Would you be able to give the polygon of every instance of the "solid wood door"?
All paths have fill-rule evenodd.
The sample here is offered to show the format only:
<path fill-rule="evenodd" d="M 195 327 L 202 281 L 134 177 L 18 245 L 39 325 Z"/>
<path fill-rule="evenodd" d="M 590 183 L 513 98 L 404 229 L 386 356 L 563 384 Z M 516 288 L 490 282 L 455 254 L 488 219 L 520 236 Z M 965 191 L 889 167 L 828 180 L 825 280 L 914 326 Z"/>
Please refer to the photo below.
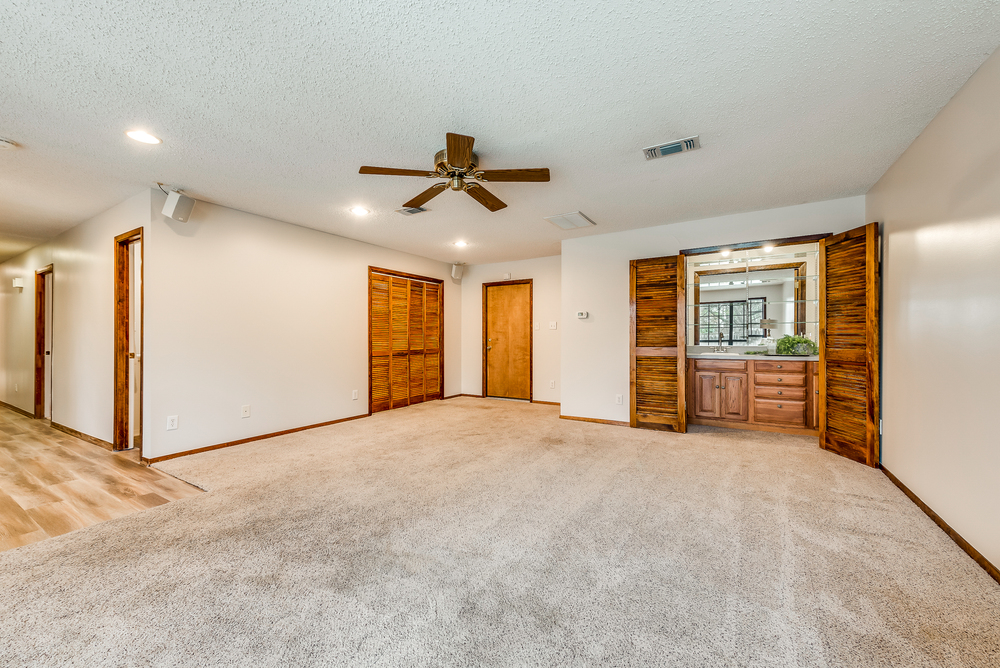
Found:
<path fill-rule="evenodd" d="M 748 373 L 721 373 L 720 378 L 720 416 L 724 419 L 743 421 L 748 420 L 749 409 Z"/>
<path fill-rule="evenodd" d="M 532 282 L 528 280 L 487 284 L 483 285 L 484 333 L 484 396 L 531 400 L 532 383 Z"/>
<path fill-rule="evenodd" d="M 878 319 L 879 285 L 878 224 L 872 224 L 827 238 L 820 242 L 820 310 L 819 359 L 820 389 L 819 426 L 821 447 L 872 467 L 879 466 L 879 324 Z"/>
<path fill-rule="evenodd" d="M 673 256 L 630 261 L 630 317 L 631 333 L 630 398 L 630 426 L 686 432 L 686 400 L 685 301 L 684 256 Z"/>
<path fill-rule="evenodd" d="M 376 412 L 442 397 L 442 334 L 441 329 L 442 297 L 441 284 L 434 279 L 391 274 L 386 270 L 369 269 L 369 282 L 370 412 Z"/>
<path fill-rule="evenodd" d="M 694 373 L 694 394 L 695 404 L 694 413 L 695 417 L 714 418 L 720 417 L 720 373 L 699 371 Z"/>

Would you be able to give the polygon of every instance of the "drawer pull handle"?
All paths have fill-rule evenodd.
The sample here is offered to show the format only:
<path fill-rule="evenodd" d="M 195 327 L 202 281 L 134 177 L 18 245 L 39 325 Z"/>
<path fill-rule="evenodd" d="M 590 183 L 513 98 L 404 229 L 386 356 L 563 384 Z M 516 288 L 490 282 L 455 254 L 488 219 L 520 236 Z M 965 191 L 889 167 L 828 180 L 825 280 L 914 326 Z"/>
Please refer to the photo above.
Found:
<path fill-rule="evenodd" d="M 780 365 L 777 365 L 778 370 L 779 369 L 783 368 L 782 365 L 778 364 Z"/>
<path fill-rule="evenodd" d="M 717 388 L 715 389 L 719 389 L 721 387 L 718 385 L 714 386 Z"/>
<path fill-rule="evenodd" d="M 783 394 L 782 391 L 778 391 L 777 393 L 778 395 L 782 395 Z"/>
<path fill-rule="evenodd" d="M 779 404 L 778 403 L 777 408 L 781 409 L 779 408 L 782 408 L 782 406 L 783 405 Z"/>
<path fill-rule="evenodd" d="M 779 378 L 778 377 L 777 382 L 781 382 L 782 380 L 783 379 Z"/>

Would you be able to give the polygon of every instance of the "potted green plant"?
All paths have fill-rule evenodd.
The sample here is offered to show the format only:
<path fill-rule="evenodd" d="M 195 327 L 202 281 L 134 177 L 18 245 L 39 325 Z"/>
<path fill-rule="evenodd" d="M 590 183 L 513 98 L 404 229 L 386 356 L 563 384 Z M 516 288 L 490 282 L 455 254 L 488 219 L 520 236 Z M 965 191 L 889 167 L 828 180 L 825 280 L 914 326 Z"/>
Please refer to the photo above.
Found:
<path fill-rule="evenodd" d="M 783 355 L 808 356 L 818 354 L 818 346 L 811 340 L 803 336 L 791 335 L 786 335 L 777 341 L 776 348 L 776 355 Z"/>

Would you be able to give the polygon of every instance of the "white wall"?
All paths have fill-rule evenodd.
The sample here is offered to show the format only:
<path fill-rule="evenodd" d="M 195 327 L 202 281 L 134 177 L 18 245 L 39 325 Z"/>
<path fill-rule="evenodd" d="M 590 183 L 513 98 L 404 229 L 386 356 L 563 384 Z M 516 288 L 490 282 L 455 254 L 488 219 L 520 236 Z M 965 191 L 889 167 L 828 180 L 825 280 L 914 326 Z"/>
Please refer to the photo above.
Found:
<path fill-rule="evenodd" d="M 562 336 L 562 414 L 627 422 L 629 417 L 629 261 L 633 259 L 674 255 L 683 249 L 847 230 L 864 224 L 864 197 L 854 197 L 749 213 L 739 214 L 618 233 L 565 240 L 562 244 L 562 317 L 564 326 Z M 590 311 L 589 319 L 578 320 L 572 315 L 579 310 Z M 615 405 L 615 394 L 624 394 L 623 405 Z"/>
<path fill-rule="evenodd" d="M 145 191 L 38 248 L 0 265 L 5 287 L 14 275 L 25 275 L 25 293 L 0 290 L 0 315 L 3 319 L 3 400 L 28 410 L 32 409 L 33 352 L 33 270 L 52 262 L 55 266 L 55 311 L 53 420 L 103 440 L 111 440 L 113 389 L 113 236 L 140 226 L 145 227 L 145 363 L 144 456 L 153 457 L 316 423 L 367 413 L 367 267 L 371 265 L 445 279 L 445 394 L 458 393 L 461 385 L 461 285 L 450 279 L 450 265 L 201 202 L 197 204 L 189 224 L 176 223 L 159 215 L 165 196 L 157 191 Z M 165 431 L 167 415 L 179 415 L 179 430 Z M 251 418 L 241 419 L 239 407 L 251 404 Z M 359 400 L 350 399 L 356 388 Z"/>
<path fill-rule="evenodd" d="M 52 420 L 109 442 L 112 437 L 113 382 L 113 237 L 149 223 L 150 193 L 144 191 L 46 243 L 0 265 L 0 317 L 3 321 L 4 341 L 0 348 L 0 365 L 4 380 L 0 387 L 4 401 L 33 412 L 34 352 L 34 271 L 53 263 Z M 23 277 L 25 288 L 19 295 L 11 286 L 13 276 Z"/>
<path fill-rule="evenodd" d="M 883 465 L 995 565 L 1000 565 L 1000 445 L 994 413 L 1000 393 L 996 381 L 1000 371 L 1000 347 L 994 342 L 1000 329 L 1000 123 L 1000 52 L 995 52 L 867 194 L 867 218 L 883 223 L 884 244 L 883 351 Z"/>
<path fill-rule="evenodd" d="M 466 267 L 462 282 L 462 393 L 478 395 L 482 394 L 482 283 L 505 280 L 504 275 L 509 273 L 512 279 L 532 279 L 533 299 L 533 399 L 539 401 L 560 402 L 560 341 L 563 324 L 560 319 L 561 282 L 560 256 L 519 261 L 470 266 Z M 557 330 L 550 329 L 550 322 L 557 322 Z M 556 387 L 550 388 L 550 381 L 554 381 Z"/>

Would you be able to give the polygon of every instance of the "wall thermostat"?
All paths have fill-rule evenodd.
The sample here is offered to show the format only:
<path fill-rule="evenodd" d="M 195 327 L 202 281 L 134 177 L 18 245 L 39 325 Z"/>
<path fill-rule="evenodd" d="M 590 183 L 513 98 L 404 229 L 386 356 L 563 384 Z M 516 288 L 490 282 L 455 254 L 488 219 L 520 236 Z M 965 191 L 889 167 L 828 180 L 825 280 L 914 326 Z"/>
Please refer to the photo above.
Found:
<path fill-rule="evenodd" d="M 579 311 L 576 313 L 576 317 L 580 319 L 584 319 L 588 318 L 588 312 L 586 311 Z"/>

